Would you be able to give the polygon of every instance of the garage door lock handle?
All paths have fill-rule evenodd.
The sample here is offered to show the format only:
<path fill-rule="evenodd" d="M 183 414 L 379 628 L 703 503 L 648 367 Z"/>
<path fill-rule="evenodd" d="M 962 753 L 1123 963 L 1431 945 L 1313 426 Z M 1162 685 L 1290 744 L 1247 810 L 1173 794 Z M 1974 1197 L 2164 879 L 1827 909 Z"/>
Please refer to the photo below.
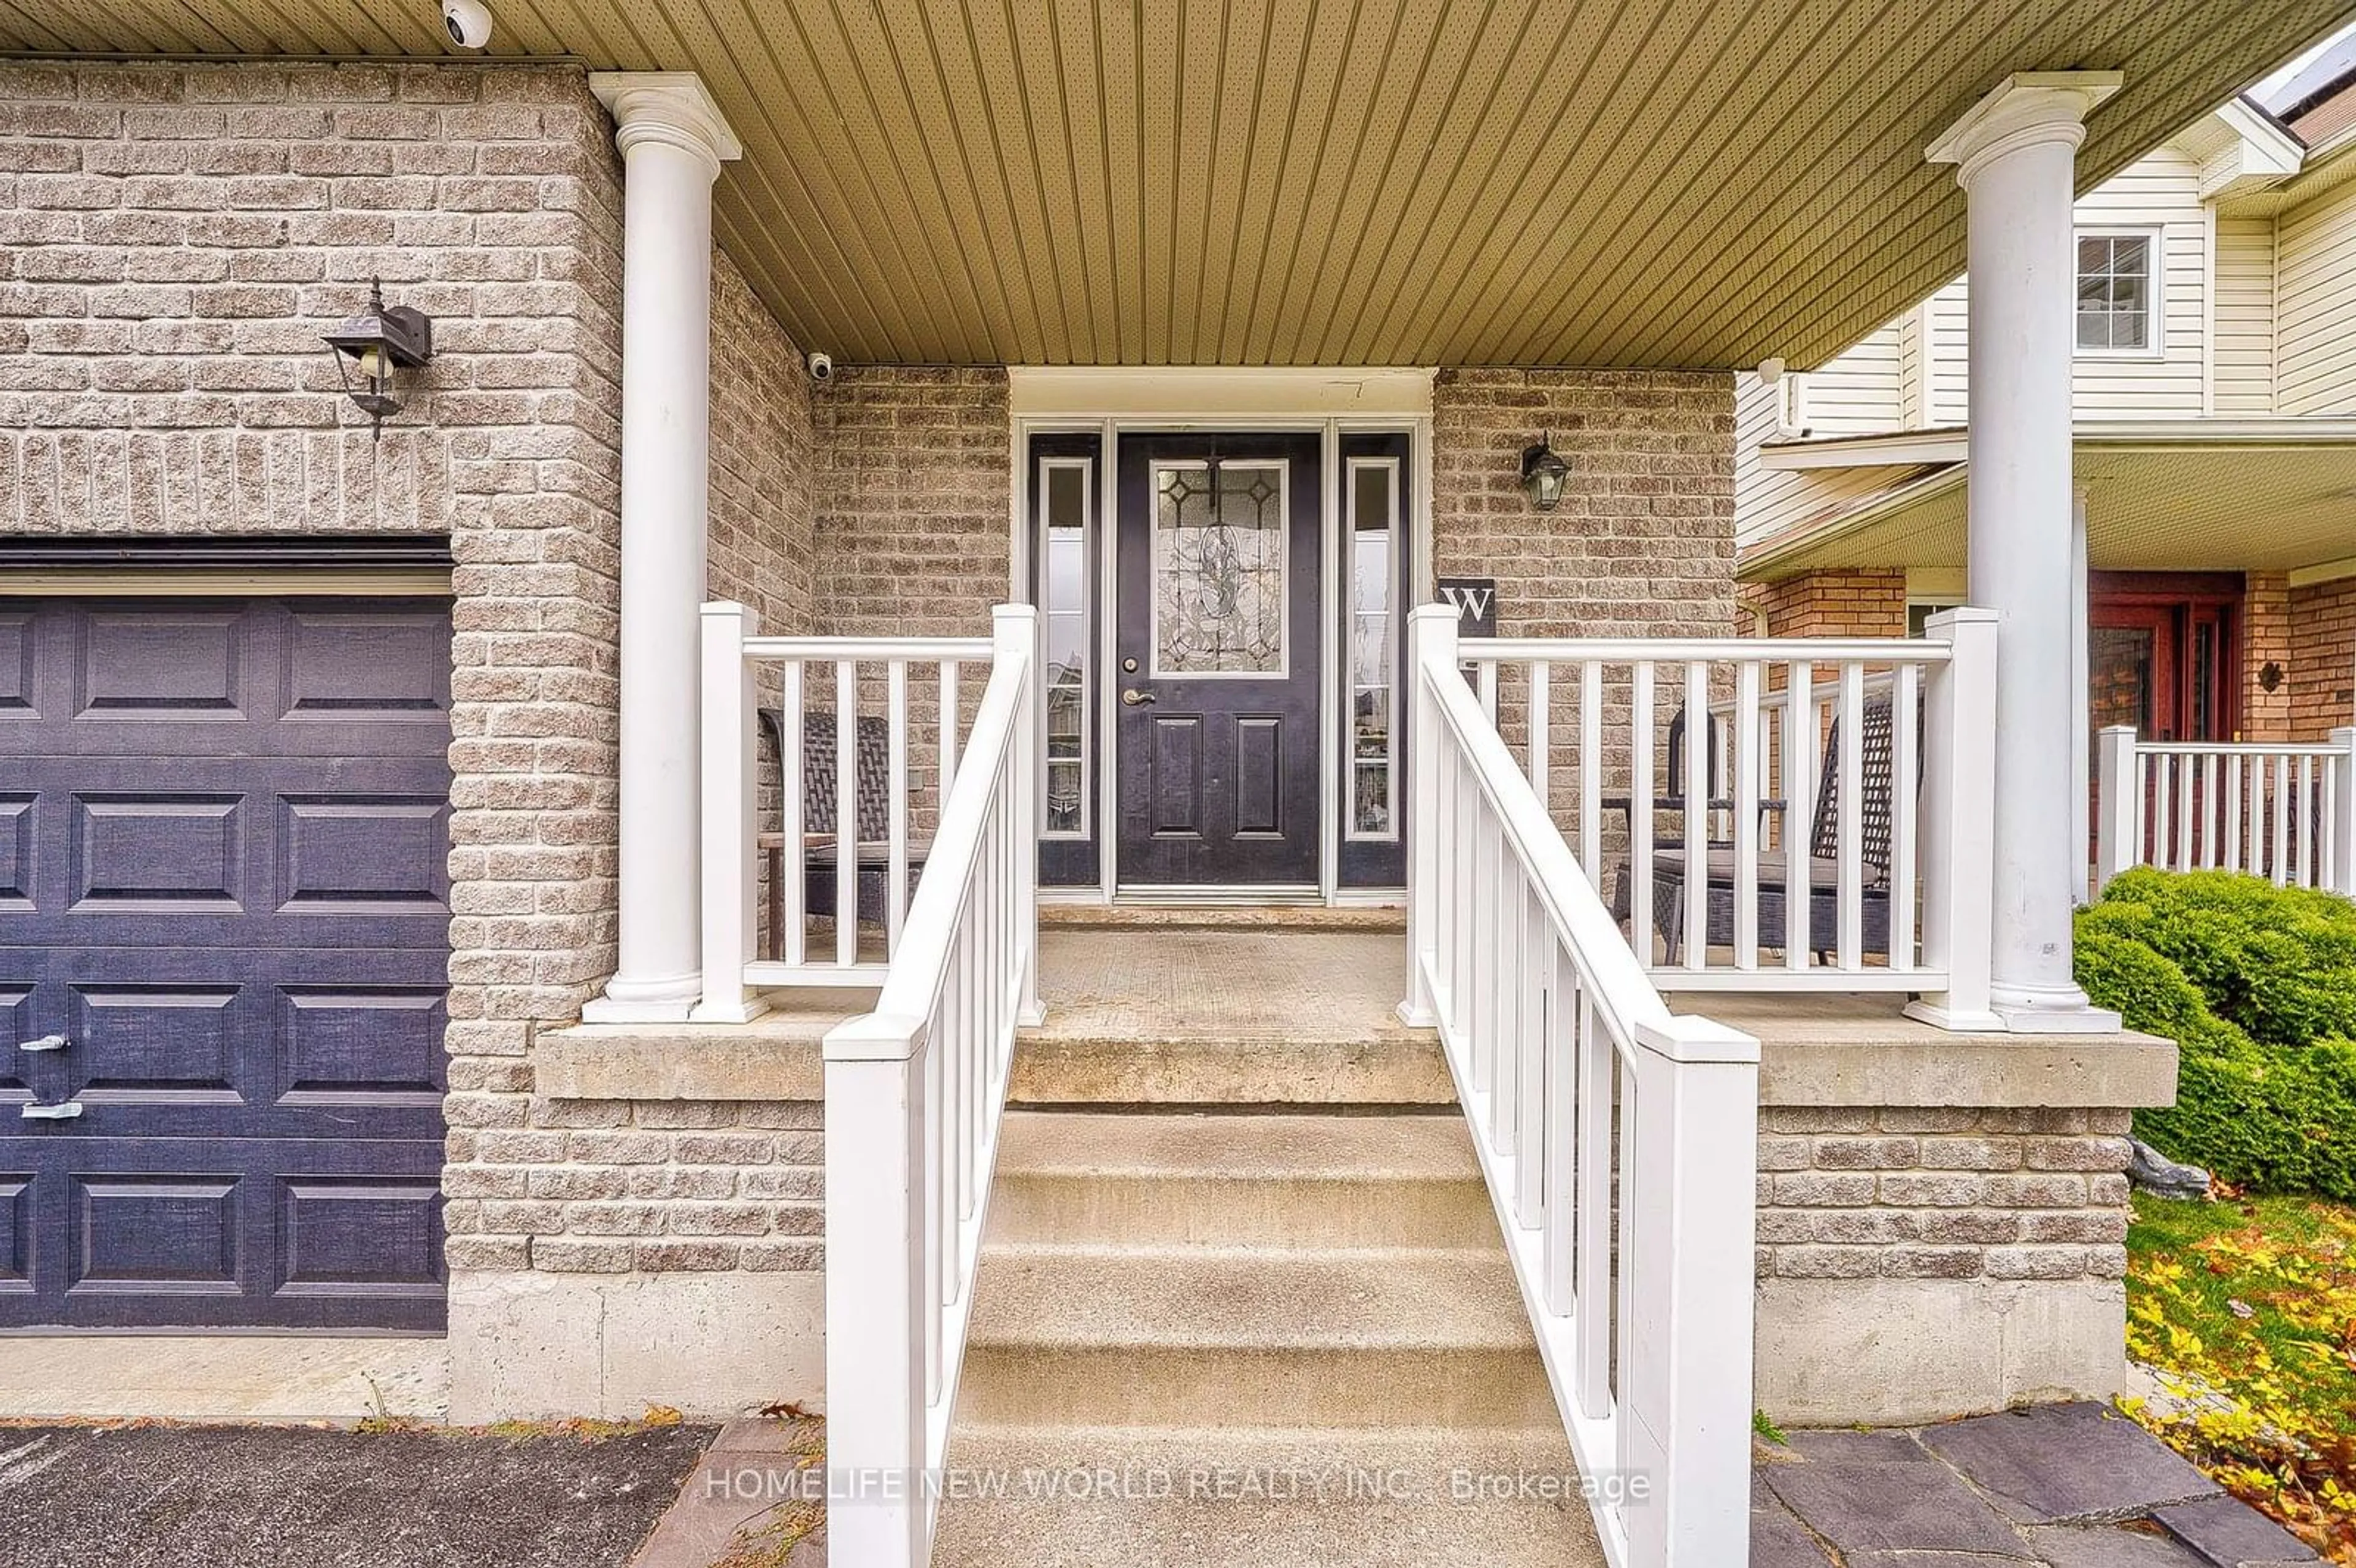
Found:
<path fill-rule="evenodd" d="M 55 1033 L 18 1042 L 17 1048 L 20 1051 L 29 1053 L 56 1051 L 65 1049 L 70 1043 L 69 1038 L 61 1033 Z"/>
<path fill-rule="evenodd" d="M 78 1101 L 68 1101 L 47 1105 L 27 1103 L 20 1107 L 23 1119 L 59 1121 L 78 1118 L 83 1114 L 83 1105 Z"/>

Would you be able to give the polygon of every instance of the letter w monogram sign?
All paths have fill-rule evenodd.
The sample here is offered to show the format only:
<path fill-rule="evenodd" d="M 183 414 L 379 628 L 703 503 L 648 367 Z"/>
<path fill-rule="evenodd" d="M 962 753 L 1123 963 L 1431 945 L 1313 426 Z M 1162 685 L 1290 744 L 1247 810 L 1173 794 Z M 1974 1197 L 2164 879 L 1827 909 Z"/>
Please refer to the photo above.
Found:
<path fill-rule="evenodd" d="M 1496 634 L 1496 585 L 1494 578 L 1440 577 L 1435 584 L 1440 600 L 1455 608 L 1459 616 L 1459 635 L 1494 637 Z"/>

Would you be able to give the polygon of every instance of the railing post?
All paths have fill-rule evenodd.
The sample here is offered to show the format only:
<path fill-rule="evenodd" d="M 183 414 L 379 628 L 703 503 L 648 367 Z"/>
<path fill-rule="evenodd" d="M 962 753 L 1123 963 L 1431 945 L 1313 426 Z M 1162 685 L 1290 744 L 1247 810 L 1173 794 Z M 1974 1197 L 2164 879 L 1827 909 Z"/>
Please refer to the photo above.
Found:
<path fill-rule="evenodd" d="M 2332 865 L 2325 880 L 2333 891 L 2356 899 L 2356 727 L 2341 727 L 2329 731 L 2330 744 L 2339 751 L 2337 758 L 2327 763 L 2327 767 L 2336 767 L 2336 790 L 2331 796 L 2332 819 L 2329 833 Z"/>
<path fill-rule="evenodd" d="M 2132 726 L 2113 725 L 2100 730 L 2097 741 L 2096 851 L 2095 872 L 2097 891 L 2121 872 L 2137 865 L 2141 856 L 2140 829 L 2141 793 L 2136 753 L 2136 732 Z"/>
<path fill-rule="evenodd" d="M 1024 1026 L 1039 1026 L 1045 1017 L 1038 985 L 1039 951 L 1037 905 L 1038 853 L 1043 793 L 1040 781 L 1045 763 L 1041 738 L 1036 608 L 1026 604 L 1003 604 L 993 607 L 994 662 L 1019 660 L 1023 675 L 1017 720 L 1010 742 L 1014 759 L 1007 773 L 1017 793 L 1012 814 L 1021 834 L 1013 893 L 1015 933 L 1022 954 L 1022 984 L 1017 1019 Z"/>
<path fill-rule="evenodd" d="M 1632 1563 L 1668 1568 L 1726 1568 L 1749 1562 L 1759 1044 L 1752 1037 L 1699 1017 L 1675 1017 L 1661 1024 L 1636 1024 L 1632 1122 L 1623 1145 L 1632 1166 L 1621 1200 L 1630 1298 L 1641 1306 L 1622 1322 L 1622 1451 L 1629 1477 L 1650 1477 L 1650 1498 L 1623 1505 Z"/>
<path fill-rule="evenodd" d="M 766 1010 L 766 1004 L 744 987 L 744 966 L 756 956 L 758 876 L 756 852 L 756 733 L 754 680 L 744 652 L 745 640 L 758 631 L 755 614 L 741 603 L 719 602 L 703 604 L 701 613 L 701 997 L 689 1016 L 697 1022 L 744 1023 Z"/>
<path fill-rule="evenodd" d="M 926 1439 L 925 1267 L 926 1180 L 921 1139 L 923 1026 L 913 1020 L 869 1014 L 837 1026 L 824 1040 L 824 1115 L 829 1537 L 834 1561 L 873 1568 L 923 1568 L 929 1556 L 926 1486 Z"/>
<path fill-rule="evenodd" d="M 1438 1017 L 1430 985 L 1430 970 L 1437 960 L 1437 900 L 1440 889 L 1437 820 L 1440 795 L 1441 721 L 1429 687 L 1431 671 L 1453 672 L 1457 661 L 1458 613 L 1452 605 L 1435 603 L 1419 606 L 1408 614 L 1408 726 L 1405 739 L 1408 763 L 1402 826 L 1408 838 L 1408 981 L 1398 1015 L 1410 1027 L 1428 1028 L 1437 1024 Z"/>
<path fill-rule="evenodd" d="M 1932 676 L 1925 697 L 1924 783 L 1920 823 L 1924 905 L 1922 946 L 1925 967 L 1946 972 L 1949 988 L 1908 1004 L 1907 1014 L 1949 1029 L 2001 1029 L 2004 1026 L 1989 1006 L 1993 912 L 1997 614 L 1991 610 L 1963 605 L 1930 616 L 1924 636 L 1951 645 L 1950 658 Z"/>

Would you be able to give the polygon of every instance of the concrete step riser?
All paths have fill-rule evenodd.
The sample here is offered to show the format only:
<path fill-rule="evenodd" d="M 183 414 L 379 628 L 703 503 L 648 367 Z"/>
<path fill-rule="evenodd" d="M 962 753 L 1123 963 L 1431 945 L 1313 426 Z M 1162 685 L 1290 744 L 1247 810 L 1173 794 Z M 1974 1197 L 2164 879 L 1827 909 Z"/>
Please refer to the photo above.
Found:
<path fill-rule="evenodd" d="M 1304 1177 L 1268 1179 L 1217 1175 L 1104 1175 L 1059 1171 L 1001 1173 L 991 1194 L 989 1243 L 997 1245 L 1036 1243 L 1355 1248 L 1494 1248 L 1497 1221 L 1479 1178 L 1454 1180 Z"/>
<path fill-rule="evenodd" d="M 958 1423 L 1003 1427 L 1071 1427 L 1377 1430 L 1394 1427 L 1406 1419 L 1419 1425 L 1516 1430 L 1560 1426 L 1536 1349 L 1259 1348 L 969 1346 L 958 1398 Z"/>

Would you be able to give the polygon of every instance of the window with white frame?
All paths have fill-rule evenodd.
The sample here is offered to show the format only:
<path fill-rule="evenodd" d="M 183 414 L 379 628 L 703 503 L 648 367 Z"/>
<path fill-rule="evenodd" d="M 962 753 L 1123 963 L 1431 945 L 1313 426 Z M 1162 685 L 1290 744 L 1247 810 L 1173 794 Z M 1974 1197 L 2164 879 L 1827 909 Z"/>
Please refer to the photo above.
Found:
<path fill-rule="evenodd" d="M 1085 838 L 1089 835 L 1089 729 L 1087 714 L 1090 632 L 1087 571 L 1092 516 L 1091 464 L 1087 458 L 1045 458 L 1041 464 L 1040 589 L 1041 633 L 1045 658 L 1045 837 Z"/>
<path fill-rule="evenodd" d="M 2158 344 L 2158 287 L 2156 271 L 2158 238 L 2150 232 L 2079 232 L 2076 238 L 2075 344 L 2079 351 L 2090 353 L 2149 353 Z"/>

